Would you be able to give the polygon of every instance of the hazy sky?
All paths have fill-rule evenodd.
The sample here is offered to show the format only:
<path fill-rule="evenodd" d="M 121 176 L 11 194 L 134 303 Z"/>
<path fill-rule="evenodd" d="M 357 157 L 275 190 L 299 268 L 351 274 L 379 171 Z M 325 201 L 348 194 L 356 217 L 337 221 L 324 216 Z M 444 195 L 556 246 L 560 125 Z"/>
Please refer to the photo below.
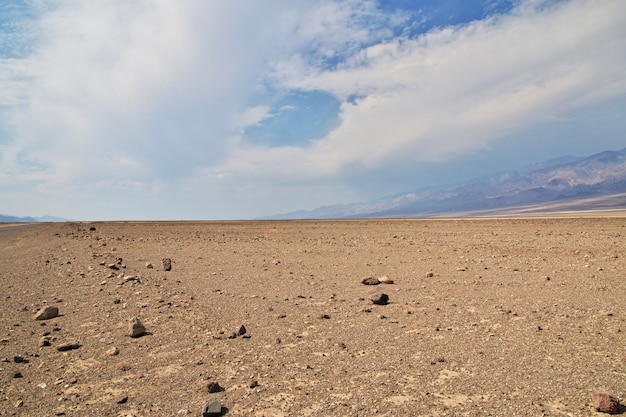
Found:
<path fill-rule="evenodd" d="M 0 213 L 27 216 L 53 215 L 80 220 L 135 219 L 224 219 L 251 218 L 338 203 L 364 201 L 425 186 L 455 182 L 492 172 L 517 168 L 567 154 L 579 156 L 626 147 L 626 0 L 390 0 L 386 1 L 266 0 L 1 0 L 0 5 Z"/>

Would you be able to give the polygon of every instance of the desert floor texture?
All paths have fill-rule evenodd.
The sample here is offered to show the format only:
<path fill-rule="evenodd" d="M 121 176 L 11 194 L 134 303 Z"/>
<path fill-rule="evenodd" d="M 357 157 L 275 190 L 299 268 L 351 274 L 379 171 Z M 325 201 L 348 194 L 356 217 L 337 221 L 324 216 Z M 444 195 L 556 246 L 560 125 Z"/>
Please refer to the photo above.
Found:
<path fill-rule="evenodd" d="M 204 403 L 220 400 L 226 416 L 598 416 L 591 403 L 591 389 L 603 388 L 624 400 L 626 388 L 626 216 L 593 217 L 406 220 L 196 222 L 75 222 L 0 228 L 0 416 L 200 416 Z M 146 327 L 145 336 L 130 338 L 129 321 L 136 315 Z M 35 313 L 44 306 L 58 306 L 59 316 L 46 320 L 34 320 Z M 363 285 L 362 279 L 389 277 L 393 284 Z M 389 295 L 388 305 L 374 305 L 370 298 L 379 292 Z M 74 350 L 58 351 L 59 344 L 78 342 Z M 223 390 L 212 394 L 207 387 L 215 381 Z M 171 259 L 171 271 L 164 270 L 163 258 Z"/>

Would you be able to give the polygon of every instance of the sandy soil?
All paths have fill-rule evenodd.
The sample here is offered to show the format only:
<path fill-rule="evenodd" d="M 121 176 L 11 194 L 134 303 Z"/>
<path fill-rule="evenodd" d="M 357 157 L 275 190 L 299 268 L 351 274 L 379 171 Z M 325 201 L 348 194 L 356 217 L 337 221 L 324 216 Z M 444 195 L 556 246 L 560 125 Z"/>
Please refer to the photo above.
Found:
<path fill-rule="evenodd" d="M 0 415 L 28 416 L 199 416 L 204 403 L 219 399 L 227 416 L 594 416 L 590 390 L 602 387 L 622 398 L 626 395 L 626 217 L 539 219 L 425 220 L 159 223 L 137 222 L 44 224 L 0 229 L 0 360 Z M 129 320 L 137 315 L 149 332 L 140 338 L 129 337 Z M 34 320 L 34 313 L 44 305 L 58 306 L 60 315 L 49 320 Z M 363 278 L 388 276 L 394 284 L 362 285 Z M 389 295 L 389 305 L 374 305 L 369 298 L 378 292 Z M 55 349 L 60 343 L 79 341 L 80 348 L 63 352 Z M 224 391 L 209 394 L 208 383 L 217 381 Z M 161 258 L 172 258 L 172 271 L 164 271 Z M 228 337 L 242 325 L 248 330 L 244 336 Z M 40 346 L 42 336 L 47 336 L 52 346 Z M 120 259 L 119 271 L 108 268 Z"/>

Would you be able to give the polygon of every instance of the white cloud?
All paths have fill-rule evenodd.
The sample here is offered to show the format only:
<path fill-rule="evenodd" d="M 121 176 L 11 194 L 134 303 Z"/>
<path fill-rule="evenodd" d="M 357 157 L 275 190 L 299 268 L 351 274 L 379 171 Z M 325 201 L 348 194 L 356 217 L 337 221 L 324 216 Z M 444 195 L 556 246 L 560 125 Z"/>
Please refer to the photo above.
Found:
<path fill-rule="evenodd" d="M 561 117 L 569 111 L 626 92 L 626 82 L 623 76 L 626 65 L 624 34 L 626 23 L 626 4 L 620 1 L 608 1 L 600 7 L 593 1 L 571 1 L 547 9 L 525 3 L 515 14 L 431 32 L 412 40 L 402 39 L 376 44 L 362 50 L 337 69 L 323 69 L 289 61 L 276 69 L 276 78 L 290 88 L 329 91 L 343 100 L 352 95 L 365 96 L 354 104 L 343 103 L 340 127 L 306 149 L 282 148 L 248 149 L 237 153 L 228 168 L 255 170 L 267 164 L 282 175 L 291 171 L 292 175 L 336 175 L 356 164 L 371 168 L 404 158 L 418 162 L 440 160 L 471 150 L 482 148 L 507 133 Z"/>

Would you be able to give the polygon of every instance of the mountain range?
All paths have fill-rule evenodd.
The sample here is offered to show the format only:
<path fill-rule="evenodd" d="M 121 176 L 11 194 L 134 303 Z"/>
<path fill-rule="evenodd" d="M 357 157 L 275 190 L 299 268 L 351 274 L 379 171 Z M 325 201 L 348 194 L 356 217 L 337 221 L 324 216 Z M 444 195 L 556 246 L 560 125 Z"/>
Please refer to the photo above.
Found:
<path fill-rule="evenodd" d="M 67 221 L 67 219 L 57 217 L 53 216 L 31 217 L 22 217 L 14 216 L 10 215 L 0 214 L 0 223 L 21 223 L 44 222 L 60 222 Z"/>
<path fill-rule="evenodd" d="M 267 219 L 319 219 L 344 218 L 425 217 L 521 214 L 590 210 L 626 209 L 626 148 L 618 151 L 606 151 L 584 158 L 565 156 L 518 170 L 478 178 L 459 184 L 396 194 L 369 202 L 327 206 L 308 211 L 300 211 L 272 216 Z"/>

